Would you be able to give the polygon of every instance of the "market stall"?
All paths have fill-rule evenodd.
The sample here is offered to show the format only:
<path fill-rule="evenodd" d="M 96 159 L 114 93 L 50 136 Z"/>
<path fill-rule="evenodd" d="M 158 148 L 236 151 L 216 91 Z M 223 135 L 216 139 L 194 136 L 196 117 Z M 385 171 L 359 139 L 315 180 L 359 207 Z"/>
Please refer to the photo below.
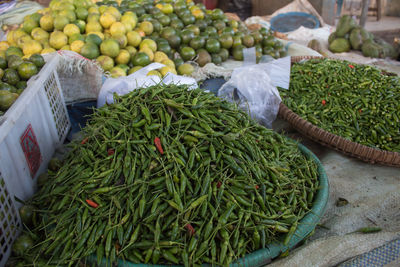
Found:
<path fill-rule="evenodd" d="M 272 262 L 272 266 L 332 266 L 376 248 L 393 253 L 399 234 L 398 218 L 400 149 L 400 80 L 395 73 L 337 58 L 322 58 L 327 50 L 316 51 L 286 39 L 296 35 L 296 31 L 282 35 L 271 30 L 266 18 L 250 18 L 246 23 L 228 16 L 220 9 L 207 10 L 204 5 L 186 1 L 118 1 L 52 0 L 48 7 L 25 16 L 20 26 L 8 28 L 0 45 L 1 84 L 0 93 L 0 168 L 3 221 L 0 265 L 14 266 L 35 265 L 63 266 L 76 264 L 105 266 L 166 265 L 195 266 L 206 264 L 221 266 L 262 266 Z M 334 32 L 316 13 L 312 21 L 324 28 L 300 30 L 314 36 L 323 36 L 330 53 L 361 49 L 365 56 L 394 57 L 396 50 L 359 27 L 349 17 L 343 16 Z M 394 253 L 390 259 L 396 260 L 400 253 Z M 350 250 L 358 242 L 365 245 Z M 337 250 L 327 249 L 339 243 Z"/>

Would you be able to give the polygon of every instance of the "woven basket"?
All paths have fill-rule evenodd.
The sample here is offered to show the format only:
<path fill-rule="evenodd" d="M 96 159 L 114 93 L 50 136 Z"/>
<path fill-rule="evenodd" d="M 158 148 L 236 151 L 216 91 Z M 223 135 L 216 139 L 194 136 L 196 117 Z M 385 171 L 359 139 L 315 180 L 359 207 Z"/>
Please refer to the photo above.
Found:
<path fill-rule="evenodd" d="M 350 156 L 372 164 L 379 164 L 389 166 L 400 167 L 400 153 L 380 150 L 376 149 L 350 141 L 344 138 L 326 131 L 318 127 L 303 119 L 281 102 L 278 116 L 287 121 L 291 126 L 304 135 L 321 144 L 328 147 Z M 298 56 L 296 57 L 292 57 L 292 63 L 315 58 L 320 58 L 322 57 L 306 56 Z"/>

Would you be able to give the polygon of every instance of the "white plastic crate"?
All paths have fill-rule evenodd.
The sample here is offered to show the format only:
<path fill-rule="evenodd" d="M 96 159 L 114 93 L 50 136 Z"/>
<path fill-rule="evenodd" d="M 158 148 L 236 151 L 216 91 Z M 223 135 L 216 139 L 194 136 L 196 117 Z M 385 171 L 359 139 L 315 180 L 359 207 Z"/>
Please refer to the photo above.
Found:
<path fill-rule="evenodd" d="M 56 148 L 63 144 L 70 128 L 70 122 L 56 71 L 60 58 L 56 56 L 51 59 L 41 70 L 39 74 L 31 78 L 28 82 L 28 86 L 6 113 L 0 119 L 0 266 L 4 266 L 11 252 L 11 245 L 19 233 L 19 229 L 21 225 L 18 210 L 21 204 L 16 201 L 14 197 L 24 200 L 31 198 L 36 190 L 36 180 L 39 175 L 47 170 L 47 166 Z"/>

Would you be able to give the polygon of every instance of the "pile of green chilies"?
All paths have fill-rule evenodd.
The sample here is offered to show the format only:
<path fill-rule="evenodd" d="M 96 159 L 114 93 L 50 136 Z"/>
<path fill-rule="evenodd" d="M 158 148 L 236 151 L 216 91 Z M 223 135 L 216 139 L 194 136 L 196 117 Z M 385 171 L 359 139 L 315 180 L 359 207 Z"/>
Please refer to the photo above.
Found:
<path fill-rule="evenodd" d="M 39 190 L 30 203 L 37 208 L 35 223 L 29 233 L 35 236 L 37 245 L 24 256 L 45 260 L 50 264 L 69 265 L 95 253 L 99 263 L 104 257 L 114 263 L 118 258 L 136 263 L 199 265 L 205 263 L 225 266 L 248 253 L 264 247 L 279 238 L 287 244 L 297 228 L 298 223 L 310 210 L 318 185 L 316 164 L 301 153 L 294 141 L 284 138 L 252 121 L 247 114 L 239 110 L 233 105 L 199 89 L 189 91 L 186 86 L 168 85 L 159 85 L 136 90 L 122 97 L 114 95 L 114 104 L 104 106 L 96 111 L 83 131 L 83 139 L 71 143 L 71 149 L 59 171 L 50 176 L 49 182 Z"/>
<path fill-rule="evenodd" d="M 325 130 L 354 142 L 378 149 L 396 152 L 400 152 L 400 77 L 388 75 L 380 70 L 371 66 L 354 64 L 347 61 L 324 59 L 314 59 L 292 65 L 289 90 L 280 89 L 284 104 L 304 119 Z"/>

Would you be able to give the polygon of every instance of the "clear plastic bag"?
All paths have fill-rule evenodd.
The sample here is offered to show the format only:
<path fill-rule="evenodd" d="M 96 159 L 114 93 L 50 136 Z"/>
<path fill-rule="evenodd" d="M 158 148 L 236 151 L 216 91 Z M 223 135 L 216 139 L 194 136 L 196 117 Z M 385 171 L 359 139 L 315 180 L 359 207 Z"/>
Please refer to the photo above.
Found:
<path fill-rule="evenodd" d="M 111 78 L 106 79 L 102 87 L 98 96 L 97 103 L 98 108 L 108 103 L 109 104 L 113 103 L 113 94 L 116 93 L 119 95 L 124 95 L 138 88 L 147 87 L 160 83 L 169 84 L 173 83 L 176 84 L 185 84 L 190 85 L 190 88 L 197 88 L 198 86 L 196 82 L 193 78 L 182 76 L 177 75 L 170 73 L 162 79 L 160 77 L 153 75 L 147 76 L 149 71 L 159 69 L 165 66 L 165 65 L 158 63 L 153 63 L 135 72 L 130 75 L 125 77 Z"/>
<path fill-rule="evenodd" d="M 251 117 L 267 127 L 271 128 L 273 122 L 276 118 L 281 100 L 277 86 L 287 89 L 289 87 L 290 73 L 290 57 L 285 57 L 268 63 L 256 64 L 252 64 L 245 60 L 243 67 L 235 69 L 232 74 L 231 79 L 222 86 L 217 95 L 231 101 L 235 101 L 239 107 L 249 112 Z"/>

